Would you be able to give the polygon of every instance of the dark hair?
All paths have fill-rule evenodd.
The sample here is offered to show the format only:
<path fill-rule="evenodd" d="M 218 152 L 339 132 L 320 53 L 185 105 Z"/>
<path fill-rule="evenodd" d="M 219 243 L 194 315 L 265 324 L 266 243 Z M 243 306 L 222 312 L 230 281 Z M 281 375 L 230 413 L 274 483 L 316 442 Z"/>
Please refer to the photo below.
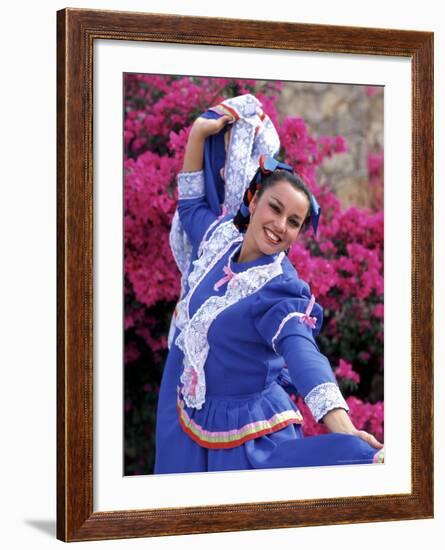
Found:
<path fill-rule="evenodd" d="M 311 214 L 311 193 L 302 179 L 297 175 L 286 170 L 278 169 L 268 175 L 263 175 L 261 181 L 257 182 L 257 172 L 244 193 L 242 204 L 234 218 L 234 223 L 238 230 L 242 233 L 246 231 L 250 221 L 250 214 L 248 210 L 249 205 L 255 194 L 260 198 L 267 189 L 273 186 L 278 182 L 285 181 L 289 183 L 296 189 L 304 193 L 308 200 L 309 206 L 307 215 L 301 228 L 304 232 L 310 224 Z"/>

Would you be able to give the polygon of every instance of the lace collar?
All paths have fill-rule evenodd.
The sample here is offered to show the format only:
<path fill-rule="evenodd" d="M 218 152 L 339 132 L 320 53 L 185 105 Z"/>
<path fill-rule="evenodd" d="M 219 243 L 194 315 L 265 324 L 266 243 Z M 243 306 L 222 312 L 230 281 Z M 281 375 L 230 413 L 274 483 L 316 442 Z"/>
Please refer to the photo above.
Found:
<path fill-rule="evenodd" d="M 181 391 L 187 406 L 201 409 L 205 401 L 206 388 L 204 366 L 208 355 L 209 347 L 207 336 L 211 324 L 217 316 L 230 306 L 258 291 L 269 281 L 282 273 L 282 262 L 285 255 L 283 251 L 271 260 L 267 256 L 263 261 L 268 263 L 254 265 L 235 274 L 228 282 L 226 290 L 221 296 L 217 293 L 205 300 L 190 319 L 189 314 L 189 305 L 192 294 L 206 275 L 236 242 L 241 242 L 243 238 L 230 220 L 220 225 L 212 235 L 204 248 L 202 256 L 194 262 L 194 268 L 189 277 L 190 290 L 181 303 L 178 325 L 181 331 L 176 340 L 176 344 L 184 354 L 184 369 L 180 379 L 183 385 Z"/>

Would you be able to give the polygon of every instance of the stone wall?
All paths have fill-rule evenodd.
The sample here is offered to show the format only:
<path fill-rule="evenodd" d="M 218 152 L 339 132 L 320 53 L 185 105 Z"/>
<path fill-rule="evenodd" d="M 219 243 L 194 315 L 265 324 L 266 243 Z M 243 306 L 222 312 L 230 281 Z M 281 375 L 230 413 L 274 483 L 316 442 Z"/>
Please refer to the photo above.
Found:
<path fill-rule="evenodd" d="M 359 206 L 368 206 L 370 199 L 367 159 L 369 153 L 375 153 L 384 149 L 384 128 L 383 124 L 384 88 L 356 85 L 311 83 L 285 83 L 278 104 L 279 111 L 284 116 L 300 116 L 306 121 L 312 134 L 316 137 L 322 135 L 341 135 L 346 138 L 349 148 L 349 152 L 336 155 L 331 159 L 327 159 L 319 170 L 318 181 L 331 186 L 345 207 L 352 204 Z"/>

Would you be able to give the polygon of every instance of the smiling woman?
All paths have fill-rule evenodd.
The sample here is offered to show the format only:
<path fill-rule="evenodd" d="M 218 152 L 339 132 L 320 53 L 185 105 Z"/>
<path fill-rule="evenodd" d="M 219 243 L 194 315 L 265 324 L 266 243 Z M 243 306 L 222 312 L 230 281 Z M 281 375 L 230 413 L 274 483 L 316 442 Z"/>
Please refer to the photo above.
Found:
<path fill-rule="evenodd" d="M 321 329 L 323 311 L 285 254 L 303 229 L 311 226 L 316 232 L 320 210 L 314 197 L 290 167 L 265 154 L 267 138 L 260 123 L 265 120 L 255 97 L 248 95 L 227 101 L 196 120 L 189 134 L 182 171 L 178 176 L 178 217 L 172 239 L 173 251 L 179 252 L 174 232 L 184 232 L 191 245 L 188 267 L 183 274 L 183 292 L 173 320 L 169 352 L 162 379 L 157 413 L 155 473 L 237 470 L 243 469 L 373 463 L 383 461 L 383 446 L 369 433 L 356 429 L 348 415 L 348 407 L 340 391 L 328 360 L 319 350 L 314 338 Z M 254 140 L 258 140 L 256 167 L 236 215 L 213 211 L 209 204 L 208 177 L 213 172 L 221 175 L 221 166 L 212 166 L 213 158 L 206 148 L 209 138 L 230 132 L 244 118 L 258 117 L 259 126 L 252 125 Z M 301 427 L 302 415 L 279 382 L 284 369 L 304 399 L 316 421 L 324 423 L 331 433 L 305 438 Z M 228 154 L 224 167 L 226 200 L 230 193 L 229 181 L 233 181 L 233 167 L 228 159 L 237 159 L 239 175 L 250 161 L 246 157 L 246 129 L 241 126 L 242 144 L 231 158 Z M 231 138 L 236 145 L 236 134 L 233 130 Z"/>
<path fill-rule="evenodd" d="M 248 207 L 250 220 L 239 258 L 240 261 L 247 261 L 259 258 L 262 254 L 270 254 L 289 249 L 296 240 L 301 229 L 306 226 L 310 218 L 310 193 L 300 178 L 283 170 L 277 170 L 263 180 L 259 190 L 250 189 L 250 193 L 253 197 Z M 237 224 L 239 230 L 242 226 L 239 220 Z M 254 180 L 253 187 L 257 186 Z"/>

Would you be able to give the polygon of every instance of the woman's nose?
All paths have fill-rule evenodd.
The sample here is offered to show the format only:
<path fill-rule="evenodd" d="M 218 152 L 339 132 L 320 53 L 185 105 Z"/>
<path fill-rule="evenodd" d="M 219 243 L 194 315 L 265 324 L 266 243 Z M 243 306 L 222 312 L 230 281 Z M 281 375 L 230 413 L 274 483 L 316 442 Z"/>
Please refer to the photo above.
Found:
<path fill-rule="evenodd" d="M 279 230 L 282 234 L 284 232 L 285 228 L 285 224 L 286 224 L 284 216 L 278 216 L 276 220 L 275 221 L 275 225 L 278 232 Z"/>

